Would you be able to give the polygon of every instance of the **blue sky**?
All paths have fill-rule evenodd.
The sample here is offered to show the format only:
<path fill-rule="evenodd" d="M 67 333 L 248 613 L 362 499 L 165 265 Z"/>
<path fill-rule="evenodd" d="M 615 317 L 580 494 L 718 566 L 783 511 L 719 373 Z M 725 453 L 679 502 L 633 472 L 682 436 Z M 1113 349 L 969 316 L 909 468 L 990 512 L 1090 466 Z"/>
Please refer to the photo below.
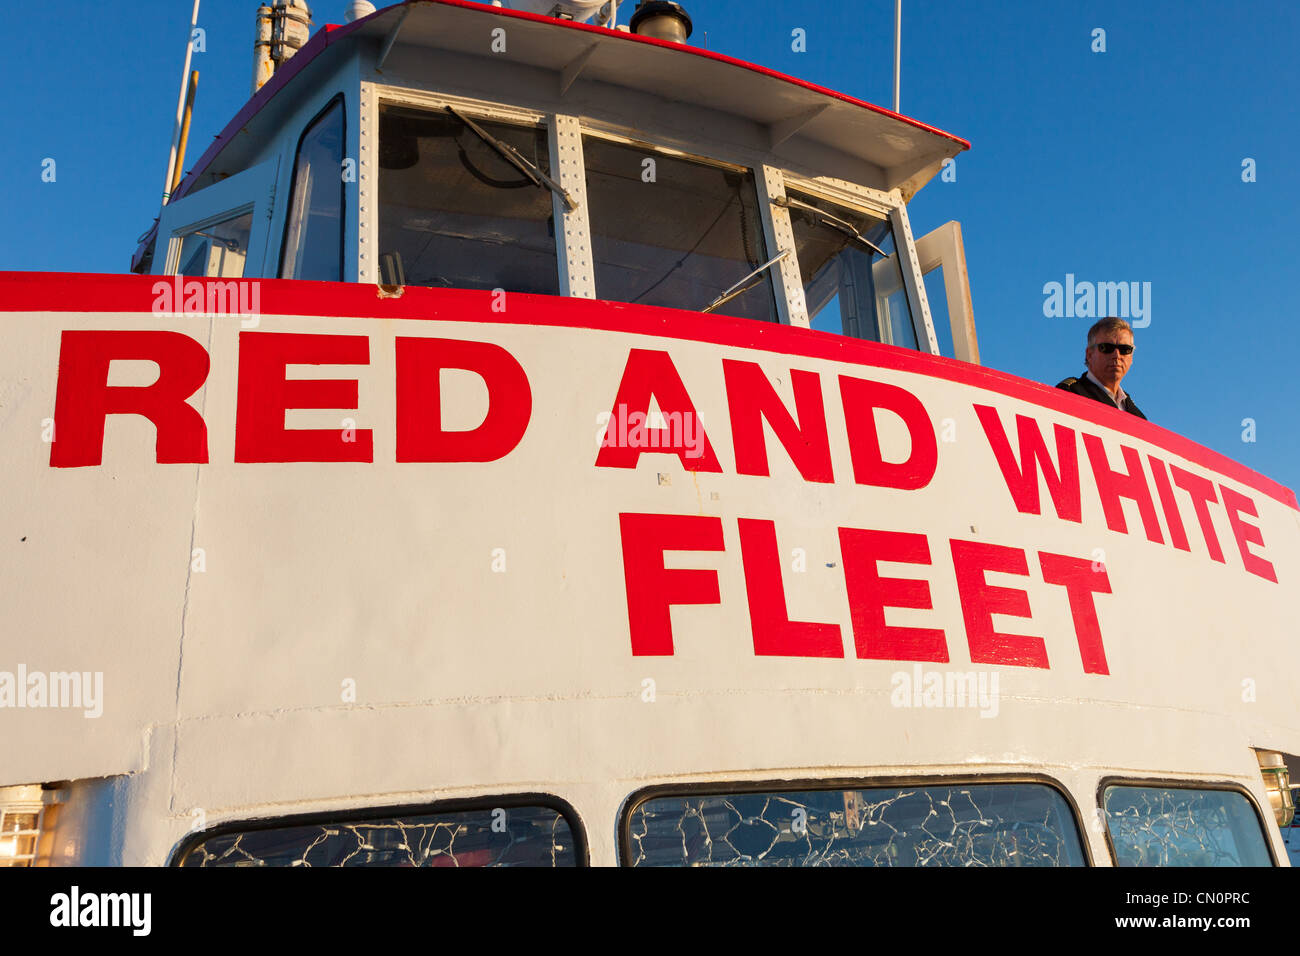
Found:
<path fill-rule="evenodd" d="M 962 222 L 983 364 L 1049 384 L 1080 371 L 1088 318 L 1046 318 L 1043 285 L 1073 274 L 1078 281 L 1151 283 L 1150 326 L 1138 331 L 1134 367 L 1124 384 L 1149 418 L 1291 486 L 1300 487 L 1293 283 L 1297 274 L 1300 134 L 1293 117 L 1300 94 L 1300 5 L 1291 0 L 1229 4 L 1192 0 L 1044 3 L 1027 0 L 904 0 L 902 112 L 970 140 L 973 148 L 957 160 L 957 182 L 932 182 L 912 202 L 909 213 L 918 236 L 951 219 Z M 40 16 L 12 17 L 0 37 L 3 206 L 7 228 L 0 236 L 0 270 L 125 272 L 136 241 L 158 211 L 191 6 L 188 0 L 142 0 L 129 4 L 72 0 L 61 5 L 58 31 Z M 888 106 L 892 95 L 892 0 L 685 0 L 697 26 L 693 42 Z M 202 0 L 206 48 L 193 61 L 201 76 L 190 157 L 195 160 L 248 97 L 255 0 Z M 341 22 L 346 0 L 316 0 L 316 23 Z M 45 184 L 40 177 L 45 158 L 56 160 L 57 181 Z M 791 49 L 795 28 L 806 31 L 806 53 Z M 1242 182 L 1245 159 L 1255 160 L 1256 182 Z M 1243 419 L 1254 420 L 1255 442 L 1243 441 Z M 1096 29 L 1105 30 L 1105 52 L 1092 51 Z"/>

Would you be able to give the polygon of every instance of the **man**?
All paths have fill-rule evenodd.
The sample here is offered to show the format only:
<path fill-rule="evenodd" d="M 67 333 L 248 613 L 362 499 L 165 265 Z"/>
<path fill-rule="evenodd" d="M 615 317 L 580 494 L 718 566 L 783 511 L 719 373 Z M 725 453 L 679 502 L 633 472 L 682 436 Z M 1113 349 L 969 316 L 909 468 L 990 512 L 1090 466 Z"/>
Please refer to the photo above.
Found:
<path fill-rule="evenodd" d="M 1089 331 L 1085 356 L 1086 370 L 1082 377 L 1064 379 L 1057 387 L 1107 404 L 1142 418 L 1147 418 L 1120 386 L 1120 382 L 1127 373 L 1131 365 L 1134 348 L 1132 330 L 1127 322 L 1117 317 L 1109 317 L 1096 322 Z"/>

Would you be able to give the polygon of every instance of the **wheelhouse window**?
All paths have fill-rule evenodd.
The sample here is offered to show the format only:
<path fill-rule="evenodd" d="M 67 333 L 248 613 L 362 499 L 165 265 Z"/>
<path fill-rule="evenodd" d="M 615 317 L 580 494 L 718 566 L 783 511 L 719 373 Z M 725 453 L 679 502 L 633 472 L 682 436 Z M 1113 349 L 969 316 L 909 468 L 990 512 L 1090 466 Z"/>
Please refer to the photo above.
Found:
<path fill-rule="evenodd" d="M 1075 819 L 1065 798 L 1052 787 L 1030 782 L 790 791 L 768 791 L 654 796 L 635 805 L 625 821 L 624 844 L 628 863 L 633 866 L 1077 866 L 1087 864 Z"/>
<path fill-rule="evenodd" d="M 811 327 L 818 330 L 916 349 L 918 343 L 891 226 L 886 216 L 838 204 L 794 189 L 787 189 L 787 201 Z"/>
<path fill-rule="evenodd" d="M 1248 798 L 1240 792 L 1203 789 L 1131 786 L 1109 786 L 1104 793 L 1105 819 L 1118 866 L 1143 867 L 1232 867 L 1273 865 L 1259 821 Z"/>
<path fill-rule="evenodd" d="M 245 271 L 252 225 L 252 211 L 244 214 L 190 231 L 182 237 L 177 275 L 191 277 L 242 278 Z"/>
<path fill-rule="evenodd" d="M 771 269 L 745 279 L 767 261 L 753 172 L 589 135 L 584 138 L 587 195 L 597 298 L 698 311 L 704 310 L 739 283 L 734 296 L 715 305 L 717 313 L 778 322 Z"/>
<path fill-rule="evenodd" d="M 556 294 L 560 293 L 552 193 L 546 182 L 551 170 L 546 126 L 509 123 L 449 112 L 384 105 L 380 108 L 379 253 L 383 281 L 425 286 Z"/>
<path fill-rule="evenodd" d="M 338 99 L 307 128 L 298 146 L 280 273 L 282 278 L 330 281 L 343 281 L 343 225 L 344 191 L 343 166 L 345 127 L 343 99 Z"/>
<path fill-rule="evenodd" d="M 342 816 L 307 824 L 234 829 L 201 838 L 185 848 L 177 864 L 184 867 L 280 866 L 347 867 L 571 867 L 581 865 L 574 833 L 563 813 L 549 806 L 485 807 L 481 809 L 421 813 L 365 819 Z"/>

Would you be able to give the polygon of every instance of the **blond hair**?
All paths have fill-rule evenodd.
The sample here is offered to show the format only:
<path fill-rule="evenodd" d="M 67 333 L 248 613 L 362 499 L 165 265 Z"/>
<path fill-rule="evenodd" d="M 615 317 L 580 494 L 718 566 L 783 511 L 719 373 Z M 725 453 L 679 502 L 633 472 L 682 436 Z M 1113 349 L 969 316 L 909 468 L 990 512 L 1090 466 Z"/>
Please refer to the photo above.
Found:
<path fill-rule="evenodd" d="M 1121 318 L 1112 316 L 1104 318 L 1095 323 L 1088 331 L 1087 344 L 1090 349 L 1093 345 L 1095 339 L 1100 333 L 1109 332 L 1128 331 L 1131 338 L 1132 329 L 1129 323 Z"/>

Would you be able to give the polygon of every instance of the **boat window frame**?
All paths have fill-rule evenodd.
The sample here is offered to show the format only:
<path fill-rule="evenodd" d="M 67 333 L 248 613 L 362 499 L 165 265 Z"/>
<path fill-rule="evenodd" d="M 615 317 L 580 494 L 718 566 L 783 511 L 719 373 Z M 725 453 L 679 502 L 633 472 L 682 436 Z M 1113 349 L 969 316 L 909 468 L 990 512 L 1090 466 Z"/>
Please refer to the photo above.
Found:
<path fill-rule="evenodd" d="M 616 838 L 616 867 L 632 869 L 630 827 L 632 814 L 643 803 L 662 796 L 700 796 L 798 790 L 832 791 L 839 790 L 976 785 L 1019 784 L 1045 785 L 1063 797 L 1072 815 L 1076 837 L 1082 850 L 1085 868 L 1096 867 L 1088 832 L 1078 803 L 1066 785 L 1047 773 L 1003 773 L 975 774 L 966 773 L 836 777 L 764 778 L 755 780 L 658 783 L 639 788 L 625 797 L 618 811 Z"/>
<path fill-rule="evenodd" d="M 542 127 L 547 133 L 550 176 L 563 183 L 555 135 L 560 118 L 565 115 L 474 98 L 377 83 L 363 83 L 361 98 L 361 148 L 363 156 L 374 157 L 375 171 L 371 175 L 369 162 L 363 162 L 359 210 L 359 255 L 358 282 L 379 283 L 377 251 L 369 258 L 367 252 L 378 249 L 380 204 L 378 192 L 379 122 L 380 111 L 385 106 L 440 112 L 448 105 L 472 119 L 528 127 Z M 555 235 L 556 250 L 555 265 L 560 296 L 565 296 L 571 270 L 573 234 L 566 221 L 562 229 L 560 212 L 563 204 L 552 194 L 556 222 Z M 574 214 L 586 217 L 585 195 L 574 197 L 579 206 Z"/>
<path fill-rule="evenodd" d="M 279 154 L 273 154 L 269 158 L 224 179 L 172 200 L 160 212 L 154 255 L 150 275 L 170 277 L 175 276 L 180 265 L 181 246 L 185 237 L 194 232 L 252 213 L 252 226 L 243 274 L 239 280 L 225 279 L 221 281 L 238 281 L 265 278 L 264 269 L 271 256 L 270 246 L 275 239 L 267 215 L 275 207 L 271 195 L 281 164 Z"/>
<path fill-rule="evenodd" d="M 904 203 L 893 203 L 888 195 L 846 182 L 804 177 L 779 169 L 781 176 L 781 195 L 785 196 L 790 189 L 859 212 L 884 218 L 890 225 L 901 274 L 902 288 L 907 299 L 911 320 L 918 345 L 916 350 L 924 353 L 939 354 L 936 336 L 916 253 Z M 892 330 L 881 326 L 881 343 L 892 345 Z M 796 260 L 795 267 L 801 299 L 804 285 L 796 256 L 792 256 Z M 807 316 L 805 304 L 804 313 L 810 326 L 811 316 Z M 782 209 L 783 213 L 788 221 L 789 211 Z"/>
<path fill-rule="evenodd" d="M 771 269 L 779 324 L 809 329 L 801 276 L 794 252 L 788 212 L 770 201 L 784 194 L 786 184 L 830 201 L 889 219 L 920 353 L 940 354 L 905 202 L 899 189 L 885 191 L 858 183 L 787 169 L 773 153 L 703 136 L 656 135 L 601 117 L 535 108 L 474 97 L 366 80 L 362 82 L 360 99 L 359 250 L 357 282 L 379 282 L 377 254 L 378 224 L 377 170 L 370 158 L 378 156 L 379 112 L 383 105 L 434 110 L 450 105 L 476 119 L 547 127 L 551 175 L 568 188 L 577 202 L 577 209 L 561 218 L 557 199 L 556 262 L 561 297 L 595 298 L 589 214 L 585 193 L 585 154 L 580 148 L 571 157 L 556 138 L 562 135 L 591 136 L 748 173 L 754 180 L 765 248 L 771 256 L 786 248 L 791 253 Z"/>
<path fill-rule="evenodd" d="M 772 270 L 780 324 L 811 328 L 804 299 L 802 278 L 794 251 L 788 211 L 771 203 L 773 198 L 784 196 L 787 185 L 831 202 L 887 218 L 891 225 L 919 352 L 936 355 L 940 354 L 906 207 L 899 189 L 887 192 L 850 181 L 799 173 L 774 163 L 775 156 L 699 137 L 689 146 L 678 140 L 670 142 L 625 127 L 587 117 L 580 117 L 580 134 L 595 135 L 623 144 L 662 151 L 688 159 L 749 171 L 756 184 L 766 246 L 770 255 L 789 247 L 790 255 Z"/>
<path fill-rule="evenodd" d="M 772 204 L 774 184 L 783 173 L 771 164 L 773 157 L 770 153 L 739 146 L 733 142 L 701 136 L 668 139 L 666 132 L 658 139 L 642 130 L 595 116 L 580 116 L 580 135 L 596 135 L 624 144 L 658 150 L 690 160 L 729 167 L 737 171 L 747 171 L 754 179 L 765 247 L 769 257 L 788 247 L 789 255 L 771 268 L 779 324 L 808 328 L 804 311 L 802 286 L 791 280 L 791 261 L 794 257 L 793 245 L 785 243 L 779 220 L 774 215 L 785 212 Z M 588 229 L 585 246 L 590 250 L 590 234 Z"/>
<path fill-rule="evenodd" d="M 761 237 L 764 245 L 763 262 L 777 254 L 783 247 L 772 227 L 769 211 L 772 207 L 764 185 L 768 167 L 752 165 L 722 156 L 704 154 L 676 145 L 669 145 L 602 124 L 593 124 L 578 116 L 578 134 L 580 140 L 592 137 L 685 160 L 749 175 L 754 180 L 755 192 L 754 198 L 762 226 Z M 790 325 L 790 292 L 782 279 L 788 261 L 794 257 L 792 248 L 785 259 L 770 268 L 778 325 Z M 592 245 L 589 211 L 584 195 L 582 210 L 583 246 L 590 252 Z M 585 149 L 579 149 L 583 183 L 586 179 Z M 683 310 L 701 315 L 707 303 L 702 303 L 699 309 Z M 594 289 L 594 259 L 588 262 Z M 734 317 L 742 321 L 766 321 Z M 593 298 L 600 292 L 596 288 Z"/>
<path fill-rule="evenodd" d="M 1170 777 L 1150 776 L 1134 777 L 1118 775 L 1110 775 L 1099 778 L 1094 797 L 1095 806 L 1101 820 L 1105 844 L 1110 855 L 1110 866 L 1120 868 L 1112 840 L 1104 803 L 1105 790 L 1110 786 L 1202 790 L 1239 793 L 1245 796 L 1254 812 L 1272 863 L 1272 868 L 1281 867 L 1271 832 L 1257 800 L 1248 787 L 1236 780 L 1189 780 Z M 1274 823 L 1273 829 L 1280 833 L 1280 828 Z"/>
<path fill-rule="evenodd" d="M 226 821 L 198 831 L 189 833 L 176 844 L 167 865 L 179 869 L 188 855 L 206 841 L 233 833 L 243 833 L 336 823 L 363 823 L 402 816 L 424 815 L 538 807 L 554 811 L 562 817 L 568 825 L 574 841 L 575 869 L 590 867 L 590 847 L 585 826 L 581 817 L 569 802 L 553 794 L 525 792 L 498 796 L 477 796 L 391 806 L 342 807 L 335 810 L 292 814 L 275 817 L 257 817 Z"/>
<path fill-rule="evenodd" d="M 284 219 L 281 230 L 277 263 L 274 278 L 282 278 L 288 249 L 289 233 L 298 184 L 298 164 L 305 139 L 328 114 L 337 107 L 339 111 L 342 125 L 342 158 L 345 163 L 348 158 L 348 101 L 345 93 L 341 91 L 333 96 L 304 124 L 295 144 L 288 167 L 288 186 Z M 346 281 L 347 273 L 348 205 L 348 183 L 339 170 L 340 201 L 339 246 L 339 281 Z"/>
<path fill-rule="evenodd" d="M 241 218 L 246 215 L 256 215 L 256 203 L 252 199 L 243 204 L 195 221 L 172 231 L 168 243 L 165 259 L 165 270 L 162 274 L 166 276 L 176 276 L 181 265 L 183 240 L 196 233 Z M 208 277 L 205 270 L 204 276 L 190 278 L 223 278 L 221 277 Z M 240 279 L 255 277 L 241 276 Z M 212 239 L 208 239 L 209 247 Z"/>

